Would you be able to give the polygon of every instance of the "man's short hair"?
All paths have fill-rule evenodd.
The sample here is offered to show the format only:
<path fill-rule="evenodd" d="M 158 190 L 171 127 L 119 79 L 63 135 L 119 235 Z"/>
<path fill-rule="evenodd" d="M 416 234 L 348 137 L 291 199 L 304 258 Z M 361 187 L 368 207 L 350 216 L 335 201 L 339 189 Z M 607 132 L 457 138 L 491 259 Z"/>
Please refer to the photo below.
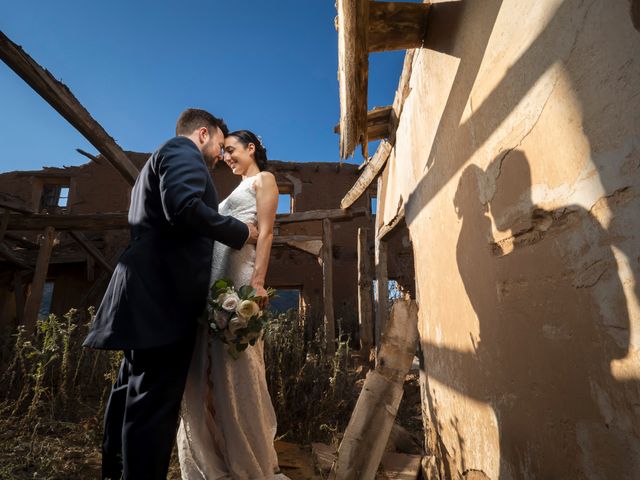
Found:
<path fill-rule="evenodd" d="M 209 130 L 212 136 L 217 126 L 226 137 L 228 133 L 228 128 L 223 120 L 214 116 L 205 110 L 191 108 L 182 112 L 179 117 L 176 124 L 176 135 L 188 136 L 197 129 L 205 127 Z"/>

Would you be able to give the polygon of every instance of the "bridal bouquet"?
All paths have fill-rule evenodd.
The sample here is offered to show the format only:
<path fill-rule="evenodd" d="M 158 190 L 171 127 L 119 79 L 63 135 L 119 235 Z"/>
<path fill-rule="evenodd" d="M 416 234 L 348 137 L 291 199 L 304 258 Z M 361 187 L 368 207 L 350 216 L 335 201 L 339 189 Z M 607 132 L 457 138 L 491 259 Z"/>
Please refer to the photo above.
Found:
<path fill-rule="evenodd" d="M 231 281 L 227 279 L 221 279 L 214 282 L 211 288 L 209 300 L 209 308 L 208 323 L 212 334 L 226 344 L 228 352 L 234 359 L 238 358 L 240 352 L 244 351 L 249 345 L 253 346 L 260 337 L 265 326 L 268 322 L 269 318 L 265 311 L 260 308 L 259 304 L 262 297 L 256 296 L 256 291 L 253 287 L 246 285 L 236 289 Z M 267 293 L 269 298 L 274 297 L 275 289 L 268 288 Z"/>

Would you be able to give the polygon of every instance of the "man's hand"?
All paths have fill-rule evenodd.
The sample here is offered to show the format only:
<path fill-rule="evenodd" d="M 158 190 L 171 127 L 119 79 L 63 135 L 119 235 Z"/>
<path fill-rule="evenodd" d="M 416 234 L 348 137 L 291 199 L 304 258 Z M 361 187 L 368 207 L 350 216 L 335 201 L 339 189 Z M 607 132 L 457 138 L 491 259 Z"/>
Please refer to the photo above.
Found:
<path fill-rule="evenodd" d="M 257 243 L 258 235 L 258 230 L 255 224 L 251 223 L 246 223 L 247 226 L 249 230 L 249 236 L 246 242 L 244 243 L 249 244 L 255 244 Z"/>

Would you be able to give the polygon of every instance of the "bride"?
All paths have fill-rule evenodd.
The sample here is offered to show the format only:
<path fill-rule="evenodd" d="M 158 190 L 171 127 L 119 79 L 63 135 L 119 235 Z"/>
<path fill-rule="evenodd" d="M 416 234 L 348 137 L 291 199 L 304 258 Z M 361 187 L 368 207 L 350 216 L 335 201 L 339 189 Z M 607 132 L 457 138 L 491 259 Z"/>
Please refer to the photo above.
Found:
<path fill-rule="evenodd" d="M 278 462 L 273 442 L 276 432 L 276 419 L 266 383 L 262 340 L 242 352 L 236 361 L 231 357 L 221 341 L 208 337 L 207 326 L 202 326 L 199 331 L 182 403 L 182 413 L 177 442 L 182 478 L 187 480 L 256 479 L 282 480 L 288 478 L 279 472 Z M 265 171 L 267 164 L 266 149 L 251 131 L 241 130 L 229 134 L 225 140 L 224 159 L 235 175 L 243 176 L 241 183 L 219 206 L 220 213 L 248 222 L 257 222 L 259 235 L 256 245 L 246 245 L 240 250 L 234 250 L 215 242 L 210 281 L 229 277 L 237 287 L 249 284 L 257 290 L 257 295 L 267 296 L 264 284 L 271 248 L 274 222 L 278 198 L 278 190 L 273 174 Z"/>

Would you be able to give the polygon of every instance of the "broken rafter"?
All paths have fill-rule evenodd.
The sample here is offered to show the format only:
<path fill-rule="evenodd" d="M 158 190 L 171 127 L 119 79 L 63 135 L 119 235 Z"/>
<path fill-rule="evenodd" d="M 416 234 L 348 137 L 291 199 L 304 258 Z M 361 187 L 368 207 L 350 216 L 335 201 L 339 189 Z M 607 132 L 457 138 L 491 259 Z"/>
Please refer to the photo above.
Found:
<path fill-rule="evenodd" d="M 44 69 L 27 54 L 24 50 L 9 39 L 4 33 L 0 32 L 0 58 L 18 75 L 85 137 L 116 169 L 130 185 L 134 184 L 138 174 L 138 170 L 114 140 L 80 103 L 66 86 L 54 78 L 51 73 Z"/>
<path fill-rule="evenodd" d="M 94 259 L 100 264 L 103 269 L 110 273 L 113 273 L 114 268 L 104 257 L 98 248 L 93 245 L 88 239 L 85 235 L 78 231 L 72 231 L 74 230 L 68 232 L 71 237 Z"/>
<path fill-rule="evenodd" d="M 340 205 L 344 209 L 351 207 L 369 187 L 384 167 L 391 152 L 392 148 L 391 144 L 386 141 L 382 141 L 371 160 L 367 163 L 358 179 L 352 187 L 343 198 Z"/>

